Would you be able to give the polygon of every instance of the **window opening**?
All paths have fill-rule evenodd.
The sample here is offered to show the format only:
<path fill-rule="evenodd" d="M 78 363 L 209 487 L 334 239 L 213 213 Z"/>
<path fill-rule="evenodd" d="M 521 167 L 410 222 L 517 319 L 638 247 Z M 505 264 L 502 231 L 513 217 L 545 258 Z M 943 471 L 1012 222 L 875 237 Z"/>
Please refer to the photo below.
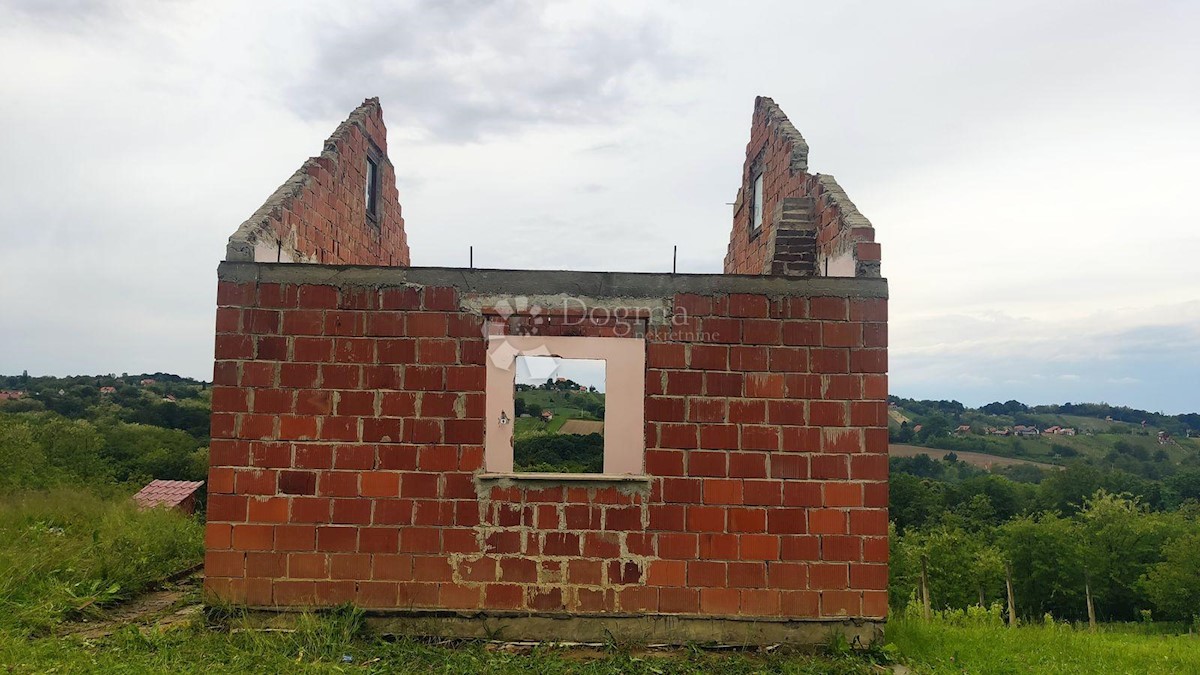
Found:
<path fill-rule="evenodd" d="M 751 234 L 756 233 L 761 230 L 763 219 L 763 175 L 760 173 L 756 178 L 754 182 L 752 201 L 753 208 L 752 217 Z"/>
<path fill-rule="evenodd" d="M 378 203 L 379 177 L 378 164 L 373 158 L 367 157 L 367 166 L 365 192 L 365 203 L 367 216 L 374 219 L 378 217 Z"/>
<path fill-rule="evenodd" d="M 644 417 L 645 389 L 645 340 L 640 338 L 516 335 L 491 335 L 488 340 L 486 387 L 485 472 L 532 479 L 569 474 L 588 480 L 590 476 L 619 478 L 644 475 L 645 430 Z"/>

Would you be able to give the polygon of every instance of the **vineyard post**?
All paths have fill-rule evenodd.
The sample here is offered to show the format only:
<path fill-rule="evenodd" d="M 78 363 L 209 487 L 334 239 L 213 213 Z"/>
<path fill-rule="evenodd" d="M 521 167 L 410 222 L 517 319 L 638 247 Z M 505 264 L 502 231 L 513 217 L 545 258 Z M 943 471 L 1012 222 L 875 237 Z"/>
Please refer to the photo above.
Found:
<path fill-rule="evenodd" d="M 927 573 L 927 556 L 922 555 L 921 562 L 921 588 L 923 608 L 923 616 L 926 621 L 930 620 L 931 616 L 931 606 L 928 582 Z"/>
<path fill-rule="evenodd" d="M 1011 563 L 1005 562 L 1005 567 L 1008 607 L 1008 619 L 1010 627 L 1017 627 L 1015 601 L 1012 580 L 1012 576 Z"/>

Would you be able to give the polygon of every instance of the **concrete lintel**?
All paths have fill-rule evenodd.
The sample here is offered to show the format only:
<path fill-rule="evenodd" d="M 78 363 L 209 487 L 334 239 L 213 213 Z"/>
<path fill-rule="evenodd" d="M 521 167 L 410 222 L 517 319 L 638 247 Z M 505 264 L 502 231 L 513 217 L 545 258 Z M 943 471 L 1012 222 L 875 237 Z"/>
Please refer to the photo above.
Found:
<path fill-rule="evenodd" d="M 670 644 L 675 645 L 716 643 L 730 645 L 825 645 L 834 634 L 842 634 L 848 643 L 866 646 L 882 638 L 883 620 L 852 618 L 794 619 L 647 614 L 598 614 L 487 612 L 460 612 L 444 610 L 396 609 L 392 610 L 366 610 L 366 620 L 371 630 L 384 635 L 421 636 L 447 638 L 522 641 L 605 643 L 613 641 L 643 644 Z M 248 614 L 249 623 L 261 627 L 289 627 L 299 614 L 299 610 L 280 608 L 254 608 Z"/>
<path fill-rule="evenodd" d="M 224 261 L 218 267 L 218 278 L 225 281 L 386 287 L 410 285 L 431 286 L 454 286 L 464 293 L 505 293 L 513 295 L 560 294 L 588 297 L 618 297 L 625 298 L 670 297 L 677 293 L 712 295 L 732 293 L 758 294 L 778 297 L 795 296 L 824 296 L 858 298 L 888 298 L 887 280 L 880 278 L 783 277 L 750 275 L 554 271 L 544 270 L 509 270 L 427 267 L 395 267 L 349 266 L 290 263 L 260 263 Z"/>
<path fill-rule="evenodd" d="M 524 472 L 488 472 L 478 474 L 479 481 L 497 481 L 506 480 L 516 482 L 524 481 L 541 483 L 552 482 L 573 485 L 581 483 L 594 483 L 605 485 L 616 483 L 648 483 L 655 477 L 647 475 L 588 473 L 546 473 Z"/>

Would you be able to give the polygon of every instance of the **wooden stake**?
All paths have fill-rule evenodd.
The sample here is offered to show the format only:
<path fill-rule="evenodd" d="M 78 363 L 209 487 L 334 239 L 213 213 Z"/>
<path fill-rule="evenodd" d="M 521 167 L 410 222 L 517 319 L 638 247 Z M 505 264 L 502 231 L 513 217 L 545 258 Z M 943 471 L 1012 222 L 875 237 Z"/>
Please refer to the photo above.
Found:
<path fill-rule="evenodd" d="M 927 558 L 922 555 L 921 564 L 921 588 L 923 608 L 923 616 L 926 621 L 931 620 L 931 605 L 928 582 L 927 575 Z"/>
<path fill-rule="evenodd" d="M 1005 566 L 1008 609 L 1008 618 L 1010 627 L 1016 627 L 1017 623 L 1016 616 L 1016 612 L 1012 578 L 1011 564 L 1006 562 Z"/>
<path fill-rule="evenodd" d="M 1085 572 L 1085 589 L 1089 626 L 1090 632 L 1096 632 L 1097 628 L 1097 624 L 1094 605 L 1093 598 L 1090 588 L 1090 573 Z"/>

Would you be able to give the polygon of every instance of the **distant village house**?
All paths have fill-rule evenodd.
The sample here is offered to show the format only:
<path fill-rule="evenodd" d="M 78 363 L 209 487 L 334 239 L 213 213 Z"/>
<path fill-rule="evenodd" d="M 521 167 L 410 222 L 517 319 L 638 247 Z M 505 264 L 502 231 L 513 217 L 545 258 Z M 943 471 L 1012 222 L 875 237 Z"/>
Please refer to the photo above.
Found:
<path fill-rule="evenodd" d="M 1057 426 L 1052 426 L 1046 429 L 1043 433 L 1053 435 L 1072 436 L 1076 435 L 1076 430 L 1072 428 L 1061 427 L 1056 425 Z"/>

